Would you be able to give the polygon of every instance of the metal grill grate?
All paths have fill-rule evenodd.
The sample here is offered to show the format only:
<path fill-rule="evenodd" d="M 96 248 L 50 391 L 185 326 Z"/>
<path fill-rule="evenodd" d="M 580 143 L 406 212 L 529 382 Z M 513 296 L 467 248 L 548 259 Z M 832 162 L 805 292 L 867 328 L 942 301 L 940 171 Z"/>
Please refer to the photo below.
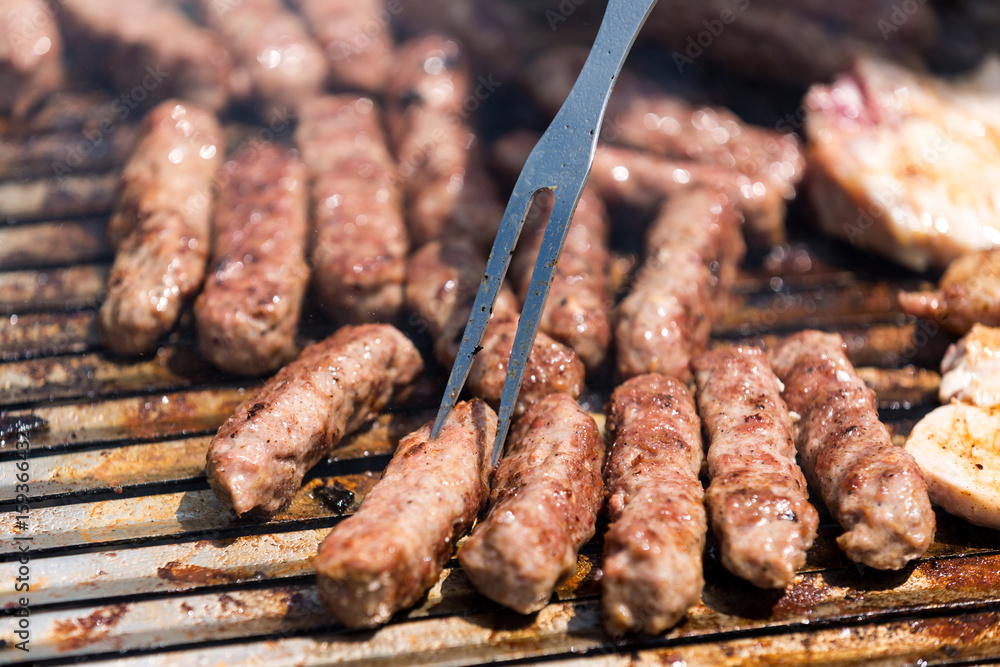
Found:
<path fill-rule="evenodd" d="M 553 602 L 535 616 L 521 618 L 477 595 L 453 561 L 423 603 L 375 632 L 348 631 L 330 623 L 316 596 L 310 561 L 321 538 L 364 497 L 388 459 L 395 439 L 429 418 L 433 411 L 413 404 L 384 416 L 336 449 L 334 458 L 318 467 L 287 511 L 266 524 L 230 523 L 203 479 L 202 468 L 210 436 L 253 386 L 223 376 L 201 361 L 185 326 L 155 355 L 134 363 L 109 357 L 99 349 L 93 324 L 111 257 L 103 234 L 123 147 L 136 135 L 130 125 L 113 145 L 117 157 L 97 156 L 60 181 L 46 167 L 60 159 L 57 143 L 74 132 L 58 126 L 34 142 L 10 137 L 1 154 L 16 155 L 29 179 L 0 182 L 0 315 L 0 403 L 8 433 L 0 451 L 0 602 L 8 615 L 0 623 L 0 663 L 53 664 L 82 661 L 153 665 L 246 663 L 274 665 L 346 663 L 459 665 L 491 661 L 581 661 L 588 665 L 777 663 L 967 663 L 1000 654 L 1000 533 L 979 529 L 941 513 L 937 541 L 923 559 L 901 573 L 878 573 L 847 562 L 833 543 L 839 531 L 827 520 L 797 581 L 782 593 L 761 592 L 725 573 L 709 546 L 703 603 L 691 610 L 686 621 L 662 637 L 610 642 L 601 629 L 595 573 L 601 562 L 599 537 L 582 551 L 576 576 L 559 588 Z M 883 275 L 809 237 L 741 276 L 737 289 L 739 305 L 716 325 L 716 338 L 773 337 L 813 325 L 843 332 L 861 374 L 877 391 L 884 416 L 899 443 L 918 418 L 936 404 L 937 365 L 948 339 L 900 314 L 893 294 L 903 282 L 886 266 Z M 27 483 L 19 481 L 17 424 L 44 418 L 48 429 L 28 433 Z M 30 487 L 27 508 L 14 502 L 21 482 Z M 99 108 L 68 97 L 60 103 L 85 109 Z M 26 627 L 29 653 L 16 648 Z M 17 547 L 26 543 L 29 557 L 19 563 Z M 27 591 L 15 587 L 27 567 Z M 596 407 L 608 388 L 596 388 Z"/>

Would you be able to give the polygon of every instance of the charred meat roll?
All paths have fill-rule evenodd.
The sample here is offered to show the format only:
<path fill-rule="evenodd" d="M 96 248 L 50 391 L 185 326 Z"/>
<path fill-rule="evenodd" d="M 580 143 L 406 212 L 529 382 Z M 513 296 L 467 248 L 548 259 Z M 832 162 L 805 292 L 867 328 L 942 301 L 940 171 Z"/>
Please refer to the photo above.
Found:
<path fill-rule="evenodd" d="M 321 543 L 314 561 L 320 596 L 332 616 L 349 627 L 372 627 L 386 622 L 396 612 L 414 604 L 438 580 L 444 564 L 452 554 L 457 540 L 471 525 L 488 498 L 492 445 L 496 434 L 497 416 L 483 401 L 475 400 L 456 404 L 436 439 L 430 439 L 431 423 L 402 439 L 378 483 L 369 492 L 355 514 L 341 522 Z"/>
<path fill-rule="evenodd" d="M 403 300 L 406 255 L 409 249 L 409 239 L 402 213 L 402 200 L 394 162 L 387 148 L 378 108 L 370 98 L 356 95 L 315 97 L 302 105 L 295 137 L 310 176 L 314 226 L 311 254 L 315 290 L 321 307 L 332 320 L 349 323 L 390 322 L 396 318 Z"/>
<path fill-rule="evenodd" d="M 592 417 L 579 406 L 573 397 L 561 393 L 549 395 L 534 402 L 516 424 L 508 441 L 507 450 L 494 472 L 490 512 L 465 542 L 457 558 L 478 592 L 522 614 L 534 612 L 545 606 L 556 586 L 575 572 L 579 548 L 593 536 L 597 514 L 603 502 L 602 466 L 604 458 L 604 441 Z"/>
<path fill-rule="evenodd" d="M 668 374 L 686 381 L 691 379 L 690 359 L 706 349 L 713 319 L 718 311 L 727 306 L 729 290 L 744 249 L 738 230 L 739 217 L 725 194 L 702 187 L 690 187 L 667 201 L 647 234 L 647 258 L 637 272 L 629 293 L 619 306 L 615 334 L 617 370 L 624 378 L 651 372 Z"/>
<path fill-rule="evenodd" d="M 235 97 L 246 99 L 252 95 L 261 103 L 264 118 L 294 112 L 302 102 L 321 93 L 327 76 L 326 60 L 322 51 L 299 17 L 279 0 L 200 0 L 202 15 L 206 23 L 217 32 L 232 54 L 234 66 L 232 85 Z"/>
<path fill-rule="evenodd" d="M 299 489 L 305 472 L 321 460 L 342 437 L 375 416 L 390 400 L 395 392 L 410 383 L 422 370 L 422 359 L 410 341 L 397 330 L 387 325 L 344 326 L 331 337 L 306 347 L 297 360 L 284 367 L 235 412 L 212 439 L 207 456 L 206 472 L 209 483 L 222 503 L 239 515 L 271 516 L 285 506 Z"/>
<path fill-rule="evenodd" d="M 707 456 L 710 485 L 706 494 L 706 504 L 713 532 L 719 543 L 721 560 L 729 571 L 761 588 L 782 588 L 789 584 L 798 569 L 802 567 L 817 530 L 818 514 L 809 502 L 806 481 L 795 459 L 796 452 L 791 433 L 792 424 L 788 409 L 781 397 L 781 385 L 760 348 L 724 345 L 698 356 L 692 361 L 698 388 L 698 406 L 710 443 Z"/>
<path fill-rule="evenodd" d="M 392 28 L 388 23 L 388 10 L 383 0 L 293 0 L 293 4 L 298 8 L 326 56 L 330 84 L 337 89 L 358 90 L 374 93 L 382 92 L 393 58 L 394 49 Z"/>
<path fill-rule="evenodd" d="M 119 354 L 137 354 L 150 351 L 161 336 L 173 327 L 184 301 L 201 286 L 209 253 L 213 193 L 212 186 L 222 159 L 224 143 L 218 121 L 211 111 L 187 102 L 168 100 L 151 110 L 146 118 L 142 138 L 124 169 L 117 204 L 108 225 L 108 237 L 117 247 L 115 260 L 110 273 L 107 293 L 99 314 L 98 327 L 103 344 Z"/>
<path fill-rule="evenodd" d="M 610 226 L 604 204 L 592 189 L 585 188 L 569 227 L 538 328 L 575 351 L 590 372 L 600 367 L 607 355 L 611 337 L 612 300 L 608 276 Z M 531 232 L 525 252 L 517 254 L 509 271 L 520 281 L 520 297 L 523 302 L 532 289 L 531 277 L 544 234 L 544 225 L 538 224 Z M 544 209 L 550 208 L 550 204 L 539 207 L 540 220 L 545 220 Z"/>
<path fill-rule="evenodd" d="M 307 194 L 304 168 L 295 151 L 269 143 L 253 142 L 243 147 L 224 166 L 220 180 L 222 185 L 215 209 L 213 233 L 213 268 L 195 304 L 195 315 L 201 352 L 212 363 L 229 372 L 244 375 L 258 375 L 273 372 L 296 355 L 295 337 L 309 273 L 304 256 L 307 231 Z"/>
<path fill-rule="evenodd" d="M 805 330 L 791 336 L 770 355 L 775 371 L 785 385 L 784 398 L 789 408 L 798 415 L 796 443 L 806 476 L 821 494 L 829 510 L 845 531 L 836 541 L 850 559 L 877 569 L 899 569 L 924 553 L 930 544 L 935 530 L 935 516 L 931 507 L 925 481 L 913 457 L 903 449 L 892 444 L 888 430 L 878 417 L 874 392 L 864 384 L 847 358 L 843 340 L 839 335 Z"/>
<path fill-rule="evenodd" d="M 470 95 L 468 66 L 456 41 L 435 35 L 428 35 L 407 42 L 400 49 L 386 89 L 388 124 L 406 194 L 409 229 L 415 244 L 422 245 L 428 241 L 454 235 L 470 236 L 486 249 L 492 244 L 503 214 L 496 190 L 479 154 L 478 139 L 465 120 L 471 110 L 464 107 L 470 99 L 479 104 L 478 98 Z"/>
<path fill-rule="evenodd" d="M 704 584 L 702 562 L 707 526 L 699 473 L 703 458 L 700 425 L 693 398 L 681 382 L 663 375 L 652 374 L 635 377 L 615 389 L 608 407 L 608 432 L 611 443 L 604 474 L 608 497 L 608 528 L 604 542 L 602 606 L 605 629 L 614 637 L 635 630 L 657 635 L 682 620 L 688 608 L 699 601 Z"/>

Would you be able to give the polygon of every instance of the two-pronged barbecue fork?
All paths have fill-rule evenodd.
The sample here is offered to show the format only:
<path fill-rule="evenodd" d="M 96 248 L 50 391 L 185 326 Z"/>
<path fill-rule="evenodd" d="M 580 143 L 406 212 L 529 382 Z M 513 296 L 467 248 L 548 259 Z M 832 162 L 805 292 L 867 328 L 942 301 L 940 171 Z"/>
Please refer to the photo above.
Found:
<path fill-rule="evenodd" d="M 598 138 L 610 95 L 627 54 L 656 0 L 609 0 L 597 37 L 579 76 L 563 105 L 531 153 L 520 174 L 506 207 L 434 425 L 432 435 L 436 436 L 460 395 L 478 351 L 496 299 L 533 198 L 541 190 L 553 190 L 554 200 L 517 329 L 502 393 L 498 430 L 493 452 L 494 466 L 500 456 L 527 361 L 532 348 L 550 285 L 569 226 L 591 168 Z"/>

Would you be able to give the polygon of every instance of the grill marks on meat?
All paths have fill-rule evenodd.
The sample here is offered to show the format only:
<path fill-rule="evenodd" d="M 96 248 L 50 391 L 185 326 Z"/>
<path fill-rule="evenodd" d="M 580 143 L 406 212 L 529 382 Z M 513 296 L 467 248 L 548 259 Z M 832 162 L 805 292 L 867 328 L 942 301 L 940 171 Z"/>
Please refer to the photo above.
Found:
<path fill-rule="evenodd" d="M 271 516 L 288 503 L 300 486 L 305 472 L 322 459 L 341 438 L 380 412 L 396 391 L 411 383 L 422 370 L 422 359 L 408 339 L 391 326 L 370 324 L 343 327 L 330 337 L 305 348 L 299 358 L 277 373 L 222 426 L 210 443 L 206 471 L 209 482 L 222 503 L 239 515 Z"/>
<path fill-rule="evenodd" d="M 592 417 L 578 406 L 574 398 L 566 394 L 552 394 L 533 403 L 515 426 L 505 453 L 494 473 L 490 512 L 465 542 L 457 558 L 477 590 L 495 601 L 523 614 L 534 612 L 545 606 L 556 586 L 575 572 L 578 549 L 594 535 L 596 517 L 603 501 L 601 470 L 604 458 L 604 441 Z"/>
<path fill-rule="evenodd" d="M 394 46 L 391 31 L 387 25 L 379 25 L 376 31 L 371 30 L 371 24 L 387 10 L 382 0 L 293 0 L 325 54 L 330 83 L 338 89 L 359 90 L 375 93 L 382 92 L 389 69 L 392 65 Z"/>
<path fill-rule="evenodd" d="M 429 243 L 412 255 L 408 265 L 406 294 L 407 306 L 416 316 L 418 325 L 426 326 L 434 342 L 436 356 L 446 367 L 454 363 L 486 263 L 476 245 L 468 238 L 450 238 Z M 508 289 L 501 288 L 478 354 L 467 379 L 467 386 L 472 395 L 482 398 L 493 406 L 499 406 L 519 316 L 516 299 Z M 564 392 L 576 398 L 582 393 L 585 373 L 584 365 L 572 350 L 540 331 L 536 337 L 525 368 L 522 386 L 514 410 L 514 415 L 520 415 L 534 401 L 551 393 Z"/>
<path fill-rule="evenodd" d="M 42 0 L 5 0 L 0 6 L 0 90 L 0 112 L 22 118 L 44 97 L 59 87 L 63 81 L 63 41 L 47 3 Z"/>
<path fill-rule="evenodd" d="M 406 255 L 409 249 L 409 239 L 405 224 L 395 165 L 386 145 L 378 109 L 370 98 L 353 95 L 317 97 L 302 105 L 296 140 L 308 169 L 311 181 L 314 228 L 311 257 L 314 274 L 314 287 L 322 308 L 331 319 L 353 323 L 395 320 L 402 305 Z"/>
<path fill-rule="evenodd" d="M 98 318 L 99 333 L 105 346 L 120 354 L 137 354 L 152 350 L 158 339 L 174 325 L 183 302 L 201 286 L 209 250 L 209 234 L 212 196 L 211 185 L 220 165 L 224 147 L 221 129 L 213 113 L 192 103 L 168 100 L 155 107 L 146 117 L 143 137 L 124 169 L 118 202 L 108 225 L 108 238 L 117 245 L 116 257 L 109 277 L 108 290 Z"/>
<path fill-rule="evenodd" d="M 605 629 L 614 637 L 635 630 L 657 635 L 677 623 L 699 599 L 703 588 L 702 557 L 707 526 L 699 473 L 703 457 L 700 426 L 693 399 L 681 382 L 663 375 L 650 374 L 633 378 L 615 389 L 608 407 L 608 431 L 612 443 L 604 473 L 608 496 L 608 517 L 610 524 L 604 540 L 602 603 Z"/>
<path fill-rule="evenodd" d="M 478 139 L 463 119 L 469 114 L 463 105 L 476 98 L 470 91 L 468 66 L 456 42 L 436 35 L 430 35 L 407 42 L 399 49 L 386 91 L 388 124 L 407 198 L 407 216 L 411 236 L 417 245 L 446 236 L 470 236 L 486 249 L 492 244 L 503 213 L 492 179 L 488 175 L 478 152 Z"/>
<path fill-rule="evenodd" d="M 309 33 L 299 16 L 286 8 L 280 0 L 200 0 L 202 14 L 207 24 L 220 35 L 232 54 L 235 68 L 233 72 L 232 85 L 235 98 L 247 98 L 252 93 L 264 106 L 264 114 L 267 118 L 285 115 L 296 110 L 302 102 L 321 93 L 327 77 L 326 60 L 321 49 Z"/>
<path fill-rule="evenodd" d="M 781 395 L 781 385 L 761 350 L 750 347 L 722 346 L 699 356 L 692 363 L 697 381 L 699 411 L 710 439 L 708 470 L 711 482 L 705 497 L 713 532 L 719 541 L 721 560 L 728 570 L 761 588 L 782 588 L 789 584 L 806 559 L 806 554 L 816 535 L 819 515 L 809 503 L 806 481 L 796 462 L 791 419 Z"/>
<path fill-rule="evenodd" d="M 296 355 L 295 337 L 309 273 L 303 254 L 308 227 L 305 169 L 295 152 L 273 144 L 254 142 L 241 149 L 224 167 L 224 184 L 219 194 L 214 217 L 214 268 L 195 304 L 195 314 L 201 352 L 211 362 L 229 372 L 245 375 L 259 375 L 272 372 L 292 359 Z"/>
<path fill-rule="evenodd" d="M 625 378 L 651 372 L 663 373 L 688 381 L 692 377 L 689 365 L 690 359 L 706 349 L 713 319 L 718 309 L 725 307 L 738 262 L 742 259 L 744 247 L 738 231 L 739 218 L 726 194 L 694 186 L 665 202 L 659 216 L 647 233 L 647 259 L 635 276 L 630 294 L 619 305 L 615 331 L 616 359 L 619 374 Z"/>
<path fill-rule="evenodd" d="M 874 393 L 858 376 L 846 356 L 844 343 L 839 335 L 805 330 L 790 337 L 770 355 L 774 369 L 785 385 L 784 398 L 789 408 L 801 416 L 797 425 L 796 442 L 806 475 L 820 492 L 829 510 L 846 532 L 836 540 L 850 559 L 878 569 L 899 569 L 925 552 L 933 538 L 935 519 L 928 497 L 926 484 L 912 456 L 901 448 L 893 446 L 887 428 L 879 421 Z"/>
<path fill-rule="evenodd" d="M 215 33 L 192 22 L 176 5 L 155 0 L 60 0 L 59 20 L 71 49 L 71 59 L 85 71 L 108 73 L 115 87 L 131 93 L 138 85 L 145 89 L 147 104 L 173 96 L 191 101 L 217 112 L 227 106 L 230 96 L 230 78 L 232 63 L 228 52 Z M 124 103 L 133 106 L 137 100 L 130 98 Z"/>
<path fill-rule="evenodd" d="M 550 291 L 539 324 L 539 329 L 573 349 L 590 372 L 601 366 L 607 355 L 611 337 L 611 317 L 612 299 L 609 287 L 608 271 L 609 255 L 608 248 L 610 229 L 604 204 L 592 189 L 585 188 L 571 222 L 555 273 L 550 284 Z M 514 258 L 511 273 L 518 278 L 522 303 L 532 289 L 531 276 L 544 235 L 544 225 L 538 225 L 529 238 L 525 251 Z M 546 208 L 552 208 L 550 198 Z"/>
<path fill-rule="evenodd" d="M 351 627 L 373 627 L 387 621 L 394 613 L 415 603 L 437 581 L 457 539 L 470 527 L 489 495 L 490 451 L 496 434 L 497 416 L 484 402 L 476 400 L 456 404 L 436 439 L 430 439 L 431 423 L 401 440 L 381 479 L 368 494 L 355 514 L 341 522 L 321 543 L 314 561 L 319 593 L 330 613 L 340 622 Z"/>
<path fill-rule="evenodd" d="M 977 323 L 989 326 L 1000 326 L 1000 248 L 963 254 L 949 264 L 941 279 L 938 290 L 923 292 L 900 292 L 899 297 L 900 304 L 904 311 L 915 316 L 936 320 L 953 333 L 964 334 Z"/>

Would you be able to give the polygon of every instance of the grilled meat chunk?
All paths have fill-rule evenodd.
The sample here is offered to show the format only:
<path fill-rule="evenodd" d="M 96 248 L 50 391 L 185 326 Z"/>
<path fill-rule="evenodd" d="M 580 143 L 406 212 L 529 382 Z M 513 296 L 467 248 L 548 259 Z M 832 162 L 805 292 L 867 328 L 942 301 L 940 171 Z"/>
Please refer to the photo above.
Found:
<path fill-rule="evenodd" d="M 702 557 L 707 529 L 700 473 L 703 457 L 700 424 L 692 397 L 681 382 L 663 375 L 650 374 L 632 378 L 615 389 L 608 407 L 608 430 L 611 446 L 604 474 L 608 495 L 608 517 L 610 524 L 604 540 L 602 599 L 604 627 L 614 637 L 635 630 L 657 635 L 678 622 L 699 599 L 703 588 Z"/>
<path fill-rule="evenodd" d="M 455 405 L 437 438 L 430 439 L 431 423 L 402 439 L 378 483 L 369 492 L 355 514 L 338 524 L 320 545 L 314 562 L 320 595 L 331 615 L 348 627 L 373 627 L 387 621 L 394 613 L 415 603 L 437 580 L 459 537 L 470 527 L 488 497 L 491 466 L 490 450 L 496 435 L 497 415 L 483 402 L 475 399 Z"/>
<path fill-rule="evenodd" d="M 1000 406 L 1000 329 L 976 324 L 963 338 L 950 346 L 941 362 L 941 378 L 939 396 L 943 403 L 955 400 L 983 407 L 991 407 Z"/>
<path fill-rule="evenodd" d="M 938 290 L 927 292 L 900 292 L 899 301 L 903 310 L 912 315 L 938 321 L 952 333 L 963 334 L 970 330 L 976 323 L 992 326 L 1000 326 L 1000 248 L 966 253 L 951 262 L 941 278 Z"/>
<path fill-rule="evenodd" d="M 387 148 L 378 109 L 370 98 L 353 95 L 315 97 L 301 106 L 296 139 L 311 179 L 314 230 L 311 254 L 315 289 L 321 307 L 332 320 L 351 323 L 395 320 L 402 304 L 406 255 L 409 249 L 409 239 L 402 211 L 402 201 L 394 161 Z"/>
<path fill-rule="evenodd" d="M 44 97 L 59 87 L 64 79 L 63 62 L 63 41 L 48 4 L 42 0 L 3 0 L 0 4 L 0 97 L 0 113 L 23 117 Z"/>
<path fill-rule="evenodd" d="M 470 236 L 486 249 L 492 244 L 503 213 L 494 185 L 482 162 L 476 136 L 464 120 L 469 112 L 462 106 L 477 98 L 469 93 L 469 71 L 462 52 L 456 42 L 436 35 L 428 35 L 407 42 L 400 49 L 386 89 L 388 124 L 407 198 L 407 218 L 411 236 L 417 246 L 448 235 Z"/>
<path fill-rule="evenodd" d="M 408 307 L 417 318 L 415 324 L 427 327 L 434 342 L 436 356 L 446 367 L 454 363 L 486 263 L 477 247 L 468 239 L 456 238 L 428 243 L 411 257 L 407 272 L 406 298 Z M 467 386 L 472 395 L 482 398 L 495 407 L 499 406 L 519 316 L 516 300 L 512 293 L 502 287 L 494 306 L 493 315 L 484 335 L 479 352 L 468 377 Z M 571 349 L 539 331 L 525 369 L 523 382 L 513 414 L 518 416 L 535 400 L 552 393 L 565 392 L 576 398 L 582 393 L 585 373 L 584 365 Z"/>
<path fill-rule="evenodd" d="M 997 90 L 1000 59 L 992 58 L 965 81 L 952 82 L 936 79 L 884 61 L 863 59 L 831 85 L 814 85 L 806 99 L 806 123 L 812 179 L 810 190 L 821 229 L 831 235 L 884 255 L 912 269 L 943 268 L 961 254 L 1000 245 L 1000 202 L 992 195 L 1000 186 L 1000 159 L 997 138 L 1000 133 L 1000 97 Z"/>
<path fill-rule="evenodd" d="M 169 99 L 150 111 L 145 120 L 142 139 L 124 168 L 118 201 L 108 225 L 108 237 L 118 247 L 109 278 L 108 291 L 97 319 L 102 343 L 119 354 L 137 354 L 150 351 L 158 339 L 174 325 L 183 302 L 201 286 L 209 252 L 212 188 L 224 148 L 221 128 L 212 112 L 194 104 Z"/>
<path fill-rule="evenodd" d="M 515 425 L 505 452 L 494 473 L 489 515 L 474 530 L 458 554 L 459 562 L 477 590 L 491 599 L 522 614 L 534 612 L 545 606 L 556 586 L 575 572 L 578 549 L 594 535 L 596 516 L 603 502 L 604 489 L 601 474 L 605 448 L 603 439 L 592 417 L 569 395 L 556 392 L 534 402 Z"/>
<path fill-rule="evenodd" d="M 550 283 L 550 291 L 539 324 L 539 330 L 571 348 L 591 372 L 600 367 L 607 355 L 611 337 L 611 310 L 613 302 L 610 292 L 608 275 L 610 227 L 603 202 L 591 188 L 585 188 L 569 228 L 555 273 Z M 524 251 L 515 256 L 510 271 L 519 280 L 522 303 L 532 290 L 531 277 L 544 235 L 544 225 L 538 225 L 532 230 Z M 549 202 L 543 209 L 551 209 L 551 197 Z"/>
<path fill-rule="evenodd" d="M 706 348 L 716 311 L 727 306 L 729 290 L 744 249 L 738 230 L 739 218 L 726 195 L 706 188 L 691 187 L 666 201 L 659 216 L 647 233 L 647 259 L 636 275 L 630 292 L 619 306 L 615 331 L 616 359 L 619 375 L 629 377 L 652 372 L 668 374 L 686 381 L 691 379 L 690 360 Z"/>
<path fill-rule="evenodd" d="M 392 31 L 389 25 L 380 23 L 382 14 L 388 11 L 383 0 L 294 0 L 294 4 L 299 10 L 325 54 L 331 86 L 344 90 L 360 90 L 372 93 L 381 93 L 392 63 L 394 48 Z"/>
<path fill-rule="evenodd" d="M 901 448 L 892 445 L 888 430 L 878 417 L 874 392 L 864 384 L 847 358 L 843 340 L 839 335 L 813 331 L 803 331 L 790 337 L 771 354 L 774 370 L 785 385 L 784 398 L 789 408 L 800 416 L 795 436 L 805 475 L 821 494 L 829 510 L 845 531 L 836 541 L 851 560 L 879 569 L 899 569 L 925 552 L 934 536 L 935 519 L 927 493 L 927 486 L 912 456 Z"/>
<path fill-rule="evenodd" d="M 949 512 L 973 524 L 1000 530 L 1000 477 L 997 472 L 1000 468 L 996 444 L 997 433 L 1000 429 L 1000 406 L 983 407 L 956 402 L 934 409 L 916 424 L 906 442 L 905 449 L 915 460 L 926 480 L 930 499 Z"/>
<path fill-rule="evenodd" d="M 707 458 L 711 482 L 706 494 L 706 504 L 713 532 L 718 540 L 722 562 L 729 571 L 761 588 L 784 588 L 804 564 L 818 527 L 818 513 L 809 503 L 806 481 L 795 459 L 796 449 L 791 435 L 792 423 L 787 407 L 781 397 L 781 385 L 762 351 L 758 348 L 725 345 L 714 349 L 695 358 L 692 362 L 697 382 L 699 412 L 710 440 Z"/>
<path fill-rule="evenodd" d="M 376 415 L 389 401 L 395 392 L 408 384 L 421 372 L 423 364 L 418 352 L 405 336 L 391 326 L 374 324 L 343 327 L 329 338 L 306 347 L 297 360 L 284 367 L 239 408 L 219 430 L 210 443 L 207 459 L 206 473 L 210 484 L 222 503 L 240 516 L 252 514 L 266 517 L 275 513 L 288 503 L 300 487 L 305 472 L 321 460 L 342 437 Z"/>
<path fill-rule="evenodd" d="M 132 108 L 139 102 L 154 103 L 173 96 L 199 104 L 217 112 L 226 107 L 230 99 L 232 63 L 229 53 L 215 33 L 191 21 L 176 4 L 152 0 L 60 0 L 59 23 L 65 33 L 71 60 L 86 72 L 106 73 L 115 88 L 126 93 L 118 106 Z"/>
<path fill-rule="evenodd" d="M 224 167 L 221 189 L 215 210 L 213 233 L 213 270 L 195 304 L 195 312 L 200 350 L 209 361 L 228 372 L 245 375 L 259 375 L 272 372 L 294 358 L 297 352 L 295 341 L 303 297 L 309 278 L 309 269 L 304 259 L 308 204 L 304 167 L 295 152 L 270 143 L 252 142 L 240 149 Z"/>
<path fill-rule="evenodd" d="M 234 61 L 233 88 L 236 97 L 246 99 L 253 95 L 261 104 L 262 116 L 268 118 L 293 112 L 306 100 L 321 93 L 327 77 L 326 59 L 321 49 L 310 34 L 299 16 L 285 7 L 281 0 L 200 0 L 202 14 L 206 23 L 219 34 L 231 53 Z"/>

